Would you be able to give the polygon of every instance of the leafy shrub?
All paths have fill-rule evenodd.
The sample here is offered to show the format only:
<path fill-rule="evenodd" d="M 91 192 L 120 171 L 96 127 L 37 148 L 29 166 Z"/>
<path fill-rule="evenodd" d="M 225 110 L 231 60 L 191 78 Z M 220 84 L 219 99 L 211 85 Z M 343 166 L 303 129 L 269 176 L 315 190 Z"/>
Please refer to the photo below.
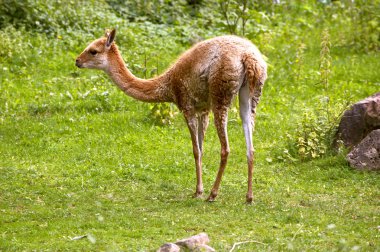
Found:
<path fill-rule="evenodd" d="M 355 5 L 350 5 L 350 10 L 352 17 L 352 21 L 355 32 L 352 33 L 353 35 L 354 42 L 357 47 L 362 48 L 367 51 L 374 50 L 380 50 L 380 4 L 377 0 L 377 4 L 373 5 L 370 1 L 361 1 L 357 1 Z"/>
<path fill-rule="evenodd" d="M 248 37 L 253 38 L 258 34 L 268 31 L 271 19 L 270 16 L 274 17 L 274 15 L 270 14 L 269 11 L 274 4 L 269 1 L 259 1 L 237 0 L 217 0 L 218 5 L 220 14 L 221 15 L 217 16 L 218 24 L 223 27 L 225 31 L 231 34 L 235 34 Z"/>
<path fill-rule="evenodd" d="M 106 28 L 109 24 L 117 22 L 115 15 L 109 11 L 108 5 L 103 1 L 73 1 L 55 0 L 51 1 L 45 0 L 26 0 L 22 1 L 12 0 L 5 0 L 0 3 L 0 29 L 8 25 L 12 25 L 17 28 L 24 27 L 29 30 L 56 35 L 61 31 L 70 32 L 78 30 L 82 30 L 88 32 L 93 33 L 97 30 Z"/>
<path fill-rule="evenodd" d="M 295 146 L 297 150 L 297 154 L 301 160 L 305 160 L 317 158 L 322 157 L 326 154 L 330 147 L 332 142 L 332 139 L 335 133 L 335 125 L 330 123 L 329 121 L 323 113 L 319 114 L 315 112 L 309 112 L 304 112 L 301 122 L 299 121 L 295 136 L 297 137 L 296 141 Z"/>
<path fill-rule="evenodd" d="M 159 125 L 168 125 L 172 124 L 172 121 L 176 113 L 176 111 L 173 104 L 165 103 L 157 103 L 150 106 L 151 111 L 151 115 L 155 123 Z"/>
<path fill-rule="evenodd" d="M 333 146 L 339 122 L 343 113 L 348 106 L 348 101 L 337 101 L 334 107 L 335 108 L 328 111 L 325 110 L 327 100 L 322 99 L 324 98 L 319 96 L 320 100 L 315 102 L 316 108 L 312 110 L 310 109 L 305 109 L 301 119 L 297 124 L 296 130 L 293 134 L 287 133 L 286 140 L 288 145 L 284 152 L 278 158 L 284 161 L 305 161 L 323 157 L 327 155 L 335 153 L 336 149 Z"/>
<path fill-rule="evenodd" d="M 323 23 L 324 23 L 338 32 L 336 35 L 338 44 L 342 46 L 348 46 L 357 50 L 372 51 L 378 51 L 380 48 L 380 6 L 379 1 L 373 1 L 359 0 L 357 1 L 333 1 L 333 3 L 327 5 L 325 9 Z"/>
<path fill-rule="evenodd" d="M 0 30 L 0 36 L 2 40 L 0 50 L 0 64 L 4 63 L 17 64 L 26 65 L 26 46 L 24 42 L 23 34 L 22 30 L 16 30 L 12 25 Z"/>
<path fill-rule="evenodd" d="M 175 1 L 150 1 L 140 0 L 134 1 L 112 0 L 107 0 L 107 2 L 111 7 L 118 15 L 120 17 L 127 19 L 131 22 L 136 22 L 147 21 L 158 24 L 178 24 L 184 17 L 187 13 L 187 2 L 183 0 Z"/>

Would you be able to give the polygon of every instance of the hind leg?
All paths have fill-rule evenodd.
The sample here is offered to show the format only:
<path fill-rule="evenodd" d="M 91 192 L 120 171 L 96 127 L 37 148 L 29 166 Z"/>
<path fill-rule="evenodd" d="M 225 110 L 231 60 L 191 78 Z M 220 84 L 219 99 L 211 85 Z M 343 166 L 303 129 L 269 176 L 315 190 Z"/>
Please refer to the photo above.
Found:
<path fill-rule="evenodd" d="M 213 187 L 212 187 L 210 195 L 207 200 L 211 202 L 214 201 L 218 194 L 219 189 L 223 174 L 226 167 L 228 156 L 230 151 L 227 132 L 228 109 L 229 108 L 225 106 L 221 106 L 213 109 L 214 115 L 214 120 L 217 131 L 221 146 L 221 157 L 219 169 Z"/>
<path fill-rule="evenodd" d="M 254 149 L 252 140 L 252 136 L 254 120 L 251 109 L 252 109 L 249 87 L 250 86 L 246 85 L 239 90 L 239 102 L 240 116 L 242 120 L 243 129 L 245 138 L 246 146 L 246 150 L 248 169 L 248 188 L 246 196 L 246 202 L 251 203 L 253 199 L 252 185 L 254 153 Z"/>

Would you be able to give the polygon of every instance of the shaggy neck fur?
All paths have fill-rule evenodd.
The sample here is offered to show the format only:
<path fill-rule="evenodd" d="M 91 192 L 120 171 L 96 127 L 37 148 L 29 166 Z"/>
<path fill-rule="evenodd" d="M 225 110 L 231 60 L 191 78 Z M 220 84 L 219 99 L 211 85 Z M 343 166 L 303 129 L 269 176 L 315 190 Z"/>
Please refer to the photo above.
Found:
<path fill-rule="evenodd" d="M 110 62 L 109 67 L 105 71 L 121 90 L 125 92 L 128 95 L 138 100 L 146 102 L 172 102 L 173 100 L 172 95 L 170 91 L 169 79 L 166 74 L 161 75 L 155 78 L 146 80 L 135 77 L 127 68 L 118 50 L 117 46 L 113 44 L 110 49 L 109 57 L 108 62 Z"/>

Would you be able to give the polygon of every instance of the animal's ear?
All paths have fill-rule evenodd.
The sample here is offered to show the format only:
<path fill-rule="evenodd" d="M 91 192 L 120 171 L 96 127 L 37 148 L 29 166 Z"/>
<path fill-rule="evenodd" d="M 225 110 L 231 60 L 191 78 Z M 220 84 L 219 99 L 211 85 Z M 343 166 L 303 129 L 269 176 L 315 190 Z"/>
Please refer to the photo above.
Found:
<path fill-rule="evenodd" d="M 103 36 L 108 37 L 111 31 L 108 29 L 105 30 L 105 35 Z"/>
<path fill-rule="evenodd" d="M 116 34 L 116 29 L 113 29 L 112 31 L 107 34 L 106 34 L 107 36 L 107 40 L 106 45 L 107 49 L 108 47 L 109 49 L 112 44 L 115 38 Z"/>

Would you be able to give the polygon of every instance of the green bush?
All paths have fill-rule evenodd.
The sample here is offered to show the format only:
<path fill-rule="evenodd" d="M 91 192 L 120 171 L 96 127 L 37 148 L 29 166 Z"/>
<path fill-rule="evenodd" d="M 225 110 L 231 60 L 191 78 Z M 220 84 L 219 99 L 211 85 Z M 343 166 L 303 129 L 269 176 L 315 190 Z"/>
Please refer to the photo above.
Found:
<path fill-rule="evenodd" d="M 11 64 L 24 65 L 26 64 L 26 58 L 27 50 L 26 46 L 24 42 L 23 31 L 21 30 L 16 30 L 12 25 L 0 30 L 1 43 L 0 50 L 0 64 L 9 63 Z"/>
<path fill-rule="evenodd" d="M 103 1 L 84 1 L 46 0 L 26 0 L 22 1 L 12 0 L 3 0 L 0 4 L 0 29 L 10 25 L 17 28 L 24 27 L 28 30 L 54 35 L 56 35 L 62 32 L 71 33 L 78 30 L 94 33 L 100 29 L 104 29 L 111 24 L 118 22 L 116 16 L 111 12 L 107 3 Z"/>
<path fill-rule="evenodd" d="M 380 48 L 380 1 L 376 0 L 373 1 L 360 0 L 356 1 L 335 1 L 325 7 L 324 18 L 323 22 L 337 32 L 336 37 L 337 38 L 336 43 L 340 46 L 350 47 L 356 50 L 369 51 L 378 51 Z"/>
<path fill-rule="evenodd" d="M 186 18 L 188 5 L 186 1 L 182 0 L 176 1 L 152 1 L 138 0 L 134 1 L 112 0 L 107 0 L 107 2 L 111 7 L 117 14 L 121 18 L 129 20 L 131 22 L 135 22 L 148 21 L 153 23 L 162 24 L 178 24 L 182 19 Z"/>

